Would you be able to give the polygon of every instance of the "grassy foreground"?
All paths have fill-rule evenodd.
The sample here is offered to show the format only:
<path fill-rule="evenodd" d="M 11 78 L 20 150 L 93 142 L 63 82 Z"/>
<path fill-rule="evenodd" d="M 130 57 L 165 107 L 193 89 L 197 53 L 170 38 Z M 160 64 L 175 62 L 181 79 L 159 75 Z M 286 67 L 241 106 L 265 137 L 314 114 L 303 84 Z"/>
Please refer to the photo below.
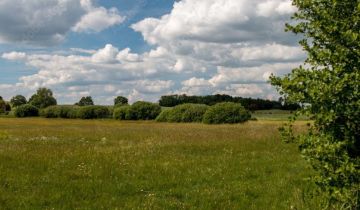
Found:
<path fill-rule="evenodd" d="M 78 120 L 42 119 L 38 118 L 26 119 L 0 118 L 0 209 L 277 209 L 311 209 L 317 209 L 316 202 L 304 202 L 307 192 L 312 187 L 304 179 L 310 174 L 310 170 L 300 156 L 296 146 L 280 143 L 277 131 L 282 122 L 261 120 L 238 125 L 172 124 L 149 122 L 121 122 L 110 120 L 98 120 L 90 121 Z M 303 123 L 299 123 L 298 128 L 304 127 Z"/>

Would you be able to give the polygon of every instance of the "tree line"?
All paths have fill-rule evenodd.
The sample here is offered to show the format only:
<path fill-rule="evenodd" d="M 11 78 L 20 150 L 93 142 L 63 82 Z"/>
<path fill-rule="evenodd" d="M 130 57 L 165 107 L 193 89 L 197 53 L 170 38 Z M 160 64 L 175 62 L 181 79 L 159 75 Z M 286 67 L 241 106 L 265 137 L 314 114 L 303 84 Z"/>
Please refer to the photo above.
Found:
<path fill-rule="evenodd" d="M 211 106 L 219 103 L 228 102 L 239 103 L 248 110 L 254 111 L 257 110 L 284 109 L 282 110 L 295 110 L 301 107 L 297 104 L 292 104 L 288 103 L 281 98 L 277 101 L 273 101 L 264 99 L 256 99 L 250 98 L 234 97 L 229 95 L 221 94 L 202 96 L 188 96 L 184 94 L 182 95 L 171 95 L 161 96 L 159 101 L 159 105 L 165 107 L 174 107 L 178 105 L 191 103 L 194 104 L 203 104 Z M 28 104 L 36 107 L 40 110 L 53 105 L 57 105 L 57 101 L 53 94 L 52 90 L 47 88 L 39 88 L 36 93 L 31 96 L 28 101 L 23 95 L 17 95 L 11 98 L 10 102 L 5 102 L 0 95 L 0 113 L 9 112 L 11 108 L 15 108 L 25 104 Z M 73 105 L 80 106 L 88 106 L 95 105 L 93 100 L 91 96 L 82 97 L 77 103 Z M 128 99 L 123 96 L 117 96 L 114 100 L 114 106 L 128 104 Z"/>
<path fill-rule="evenodd" d="M 247 109 L 252 111 L 259 110 L 281 109 L 284 110 L 296 110 L 300 108 L 299 104 L 293 103 L 289 103 L 281 98 L 277 101 L 262 99 L 258 99 L 238 97 L 234 97 L 229 95 L 221 94 L 202 96 L 188 96 L 184 94 L 182 95 L 173 95 L 161 96 L 159 101 L 159 105 L 165 107 L 173 107 L 182 104 L 190 103 L 197 104 L 203 104 L 212 106 L 218 103 L 226 102 L 230 102 L 239 103 Z"/>

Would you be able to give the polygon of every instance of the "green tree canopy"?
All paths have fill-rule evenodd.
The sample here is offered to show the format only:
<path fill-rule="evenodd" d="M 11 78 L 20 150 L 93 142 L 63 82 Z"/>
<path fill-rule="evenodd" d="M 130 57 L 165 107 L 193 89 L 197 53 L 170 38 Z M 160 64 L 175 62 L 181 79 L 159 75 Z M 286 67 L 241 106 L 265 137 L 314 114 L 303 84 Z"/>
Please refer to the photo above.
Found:
<path fill-rule="evenodd" d="M 6 103 L 2 98 L 0 95 L 0 113 L 5 113 L 6 111 Z"/>
<path fill-rule="evenodd" d="M 27 101 L 25 97 L 21 95 L 17 95 L 13 97 L 12 97 L 10 101 L 10 103 L 13 107 L 17 107 L 19 106 L 27 103 Z"/>
<path fill-rule="evenodd" d="M 52 105 L 56 105 L 57 103 L 56 99 L 53 97 L 53 93 L 50 89 L 44 88 L 39 88 L 36 93 L 37 94 L 32 95 L 30 99 L 29 98 L 29 103 L 34 106 L 38 108 L 45 108 Z"/>
<path fill-rule="evenodd" d="M 127 105 L 128 103 L 128 99 L 125 97 L 121 96 L 117 96 L 114 100 L 114 104 L 115 106 L 118 105 Z"/>
<path fill-rule="evenodd" d="M 79 102 L 74 105 L 83 106 L 90 106 L 94 105 L 94 104 L 93 100 L 91 96 L 85 96 L 87 97 L 82 97 Z"/>
<path fill-rule="evenodd" d="M 293 4 L 298 8 L 298 12 L 293 16 L 295 23 L 286 25 L 288 30 L 296 34 L 301 34 L 304 38 L 299 42 L 308 55 L 304 66 L 300 66 L 284 77 L 271 77 L 272 84 L 276 86 L 285 100 L 303 105 L 301 113 L 310 116 L 314 119 L 314 123 L 306 135 L 294 136 L 291 126 L 283 130 L 285 137 L 289 140 L 298 142 L 302 153 L 318 173 L 313 179 L 328 197 L 328 204 L 333 206 L 338 205 L 345 209 L 360 209 L 360 203 L 360 88 L 360 0 L 293 0 Z"/>

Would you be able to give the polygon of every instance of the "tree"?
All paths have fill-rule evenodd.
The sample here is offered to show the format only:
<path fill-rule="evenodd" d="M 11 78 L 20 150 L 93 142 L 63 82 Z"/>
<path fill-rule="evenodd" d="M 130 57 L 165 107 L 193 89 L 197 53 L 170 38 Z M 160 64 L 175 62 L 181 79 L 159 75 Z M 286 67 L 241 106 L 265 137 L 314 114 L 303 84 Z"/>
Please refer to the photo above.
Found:
<path fill-rule="evenodd" d="M 27 101 L 25 97 L 21 95 L 17 95 L 13 97 L 12 97 L 10 101 L 10 103 L 12 106 L 13 107 L 17 107 L 19 106 L 27 103 Z"/>
<path fill-rule="evenodd" d="M 2 98 L 0 95 L 0 113 L 5 113 L 6 111 L 6 103 Z"/>
<path fill-rule="evenodd" d="M 50 89 L 44 88 L 39 88 L 36 93 L 37 94 L 32 95 L 29 100 L 29 104 L 30 104 L 38 108 L 45 108 L 52 105 L 56 105 L 57 103 L 56 99 L 53 97 L 53 93 Z"/>
<path fill-rule="evenodd" d="M 281 78 L 272 76 L 271 83 L 276 86 L 286 101 L 301 104 L 302 108 L 295 116 L 294 120 L 298 114 L 304 114 L 312 117 L 314 121 L 305 135 L 295 135 L 292 131 L 291 123 L 286 127 L 282 128 L 282 133 L 287 141 L 293 141 L 297 142 L 302 153 L 318 173 L 313 179 L 327 197 L 329 208 L 360 209 L 360 99 L 360 3 L 356 0 L 293 0 L 293 4 L 298 8 L 298 12 L 293 16 L 294 24 L 287 24 L 287 30 L 297 34 L 302 34 L 304 38 L 299 42 L 308 55 L 305 65 L 295 69 L 289 74 Z"/>
<path fill-rule="evenodd" d="M 79 102 L 74 105 L 83 106 L 89 106 L 94 105 L 94 103 L 91 96 L 85 96 L 87 97 L 82 97 Z"/>
<path fill-rule="evenodd" d="M 114 103 L 115 107 L 117 105 L 127 105 L 128 103 L 128 99 L 127 98 L 122 96 L 119 96 L 114 99 Z"/>

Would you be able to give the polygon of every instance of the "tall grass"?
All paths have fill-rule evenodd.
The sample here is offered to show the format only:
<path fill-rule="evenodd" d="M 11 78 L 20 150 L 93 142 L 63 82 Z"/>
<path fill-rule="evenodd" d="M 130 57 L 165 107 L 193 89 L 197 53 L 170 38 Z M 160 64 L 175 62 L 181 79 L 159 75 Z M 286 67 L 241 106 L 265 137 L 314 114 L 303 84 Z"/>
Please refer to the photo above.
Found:
<path fill-rule="evenodd" d="M 12 119 L 0 118 L 0 189 L 0 209 L 277 209 L 319 209 L 317 200 L 302 201 L 309 197 L 306 191 L 312 187 L 305 179 L 312 172 L 300 156 L 295 146 L 281 143 L 276 131 L 281 122 L 273 121 L 259 121 L 236 125 L 173 124 L 148 122 L 126 122 L 110 120 L 73 120 L 51 119 Z M 303 130 L 303 125 L 299 124 L 297 128 Z"/>

